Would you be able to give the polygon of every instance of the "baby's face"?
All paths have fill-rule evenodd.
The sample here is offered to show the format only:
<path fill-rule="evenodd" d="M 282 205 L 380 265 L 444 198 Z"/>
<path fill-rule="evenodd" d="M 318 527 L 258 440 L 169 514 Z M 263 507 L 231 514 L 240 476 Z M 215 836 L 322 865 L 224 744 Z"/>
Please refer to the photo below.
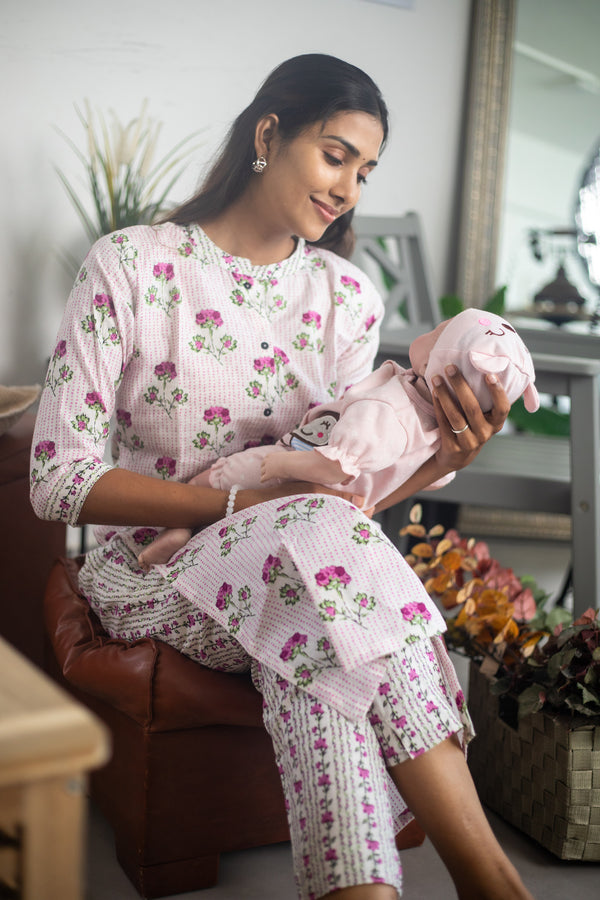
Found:
<path fill-rule="evenodd" d="M 411 344 L 409 348 L 409 356 L 412 367 L 416 374 L 423 376 L 428 363 L 431 351 L 440 336 L 448 324 L 449 320 L 441 322 L 435 329 L 416 338 Z"/>
<path fill-rule="evenodd" d="M 330 432 L 339 417 L 336 413 L 326 413 L 294 431 L 293 434 L 309 444 L 316 446 L 327 445 Z"/>

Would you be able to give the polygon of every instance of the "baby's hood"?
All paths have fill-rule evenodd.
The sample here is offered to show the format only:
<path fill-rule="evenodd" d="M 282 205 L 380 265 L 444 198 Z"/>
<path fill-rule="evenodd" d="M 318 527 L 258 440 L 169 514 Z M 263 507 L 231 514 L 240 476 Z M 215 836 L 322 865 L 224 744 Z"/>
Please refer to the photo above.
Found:
<path fill-rule="evenodd" d="M 507 320 L 491 312 L 470 308 L 453 317 L 441 334 L 431 352 L 425 372 L 425 379 L 432 390 L 431 378 L 438 373 L 443 375 L 446 365 L 453 364 L 462 372 L 485 412 L 492 408 L 492 398 L 485 381 L 485 374 L 494 373 L 507 394 L 511 404 L 523 395 L 526 410 L 533 412 L 539 408 L 539 397 L 534 384 L 535 374 L 530 353 L 522 340 Z"/>

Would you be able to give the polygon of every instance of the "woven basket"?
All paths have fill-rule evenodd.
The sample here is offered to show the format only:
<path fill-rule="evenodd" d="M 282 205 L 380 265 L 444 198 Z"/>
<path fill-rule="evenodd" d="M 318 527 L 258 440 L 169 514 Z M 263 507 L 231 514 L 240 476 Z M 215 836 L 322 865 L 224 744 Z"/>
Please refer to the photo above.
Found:
<path fill-rule="evenodd" d="M 469 707 L 477 734 L 470 747 L 469 764 L 481 801 L 509 822 L 530 836 L 562 860 L 600 861 L 600 724 L 596 718 L 592 723 L 573 728 L 567 719 L 538 712 L 521 720 L 516 730 L 499 717 L 499 699 L 490 692 L 490 682 L 475 663 L 470 662 Z"/>

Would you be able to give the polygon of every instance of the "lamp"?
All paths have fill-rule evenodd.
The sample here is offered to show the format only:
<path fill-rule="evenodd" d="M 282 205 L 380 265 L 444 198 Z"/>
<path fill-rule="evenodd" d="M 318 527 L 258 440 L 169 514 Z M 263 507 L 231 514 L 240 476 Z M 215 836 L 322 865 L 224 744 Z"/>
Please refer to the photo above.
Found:
<path fill-rule="evenodd" d="M 564 263 L 560 262 L 555 278 L 539 290 L 533 298 L 535 314 L 539 317 L 547 320 L 558 326 L 568 322 L 579 320 L 585 320 L 589 318 L 583 311 L 585 300 L 574 285 L 567 279 Z"/>

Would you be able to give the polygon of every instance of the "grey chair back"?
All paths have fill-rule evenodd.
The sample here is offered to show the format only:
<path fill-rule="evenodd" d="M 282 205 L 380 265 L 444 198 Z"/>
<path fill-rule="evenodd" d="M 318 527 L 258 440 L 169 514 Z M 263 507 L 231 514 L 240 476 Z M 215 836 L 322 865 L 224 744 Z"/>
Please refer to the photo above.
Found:
<path fill-rule="evenodd" d="M 428 264 L 424 255 L 424 245 L 419 217 L 416 213 L 410 212 L 398 217 L 355 217 L 354 226 L 356 245 L 352 260 L 361 269 L 366 272 L 380 289 L 386 302 L 386 310 L 382 326 L 382 332 L 393 332 L 407 325 L 424 331 L 428 330 L 440 321 L 439 307 L 433 298 Z"/>

